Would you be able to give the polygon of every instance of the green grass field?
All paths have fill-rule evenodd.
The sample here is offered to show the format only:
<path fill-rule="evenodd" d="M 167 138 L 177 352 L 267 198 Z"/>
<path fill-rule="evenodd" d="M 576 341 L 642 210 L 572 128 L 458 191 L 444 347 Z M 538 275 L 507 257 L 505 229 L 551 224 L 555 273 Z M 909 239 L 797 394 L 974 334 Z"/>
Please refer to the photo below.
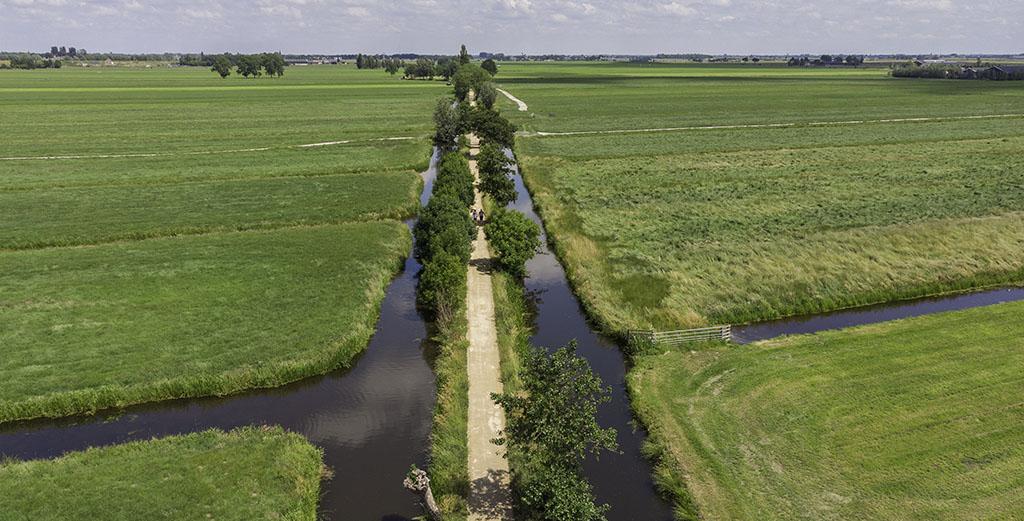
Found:
<path fill-rule="evenodd" d="M 426 167 L 430 154 L 431 112 L 445 88 L 442 82 L 405 82 L 378 71 L 359 71 L 347 66 L 291 67 L 282 79 L 222 79 L 204 68 L 63 69 L 54 71 L 6 71 L 0 90 L 1 131 L 5 137 L 0 150 L 0 298 L 0 344 L 0 422 L 36 416 L 58 416 L 147 401 L 236 392 L 249 388 L 278 385 L 347 365 L 369 340 L 387 281 L 409 250 L 409 232 L 398 220 L 414 215 L 422 182 L 416 172 Z"/>
<path fill-rule="evenodd" d="M 278 385 L 345 365 L 365 346 L 374 329 L 379 303 L 391 275 L 411 248 L 409 232 L 398 222 L 371 222 L 145 240 L 74 248 L 55 248 L 4 253 L 0 287 L 0 341 L 4 354 L 0 361 L 0 421 L 39 416 L 56 416 L 162 399 L 232 393 L 248 388 Z"/>
<path fill-rule="evenodd" d="M 0 463 L 0 502 L 3 506 L 2 518 L 6 520 L 62 521 L 163 519 L 168 520 L 197 519 L 314 521 L 322 473 L 321 452 L 299 436 L 276 428 L 247 428 L 226 433 L 212 431 L 75 452 L 56 459 Z"/>
<path fill-rule="evenodd" d="M 1020 258 L 1024 177 L 1024 91 L 1009 82 L 953 82 L 893 79 L 879 68 L 812 70 L 771 67 L 697 67 L 685 65 L 573 64 L 506 64 L 497 79 L 530 108 L 518 113 L 506 99 L 501 106 L 527 133 L 518 139 L 518 153 L 524 175 L 577 290 L 592 315 L 612 332 L 636 328 L 674 329 L 720 322 L 745 322 L 1024 280 L 1024 259 Z M 536 132 L 585 132 L 676 127 L 783 124 L 788 126 L 552 136 L 536 136 Z M 913 121 L 882 121 L 902 118 L 925 118 Z"/>
<path fill-rule="evenodd" d="M 641 355 L 628 378 L 636 410 L 651 430 L 659 466 L 657 480 L 683 504 L 693 498 L 703 519 L 866 519 L 891 520 L 1016 519 L 1024 509 L 1024 481 L 1019 470 L 1024 462 L 1024 409 L 1021 405 L 1024 381 L 1019 370 L 1024 361 L 1024 303 L 1011 303 L 813 335 L 791 337 L 745 346 L 703 346 Z"/>

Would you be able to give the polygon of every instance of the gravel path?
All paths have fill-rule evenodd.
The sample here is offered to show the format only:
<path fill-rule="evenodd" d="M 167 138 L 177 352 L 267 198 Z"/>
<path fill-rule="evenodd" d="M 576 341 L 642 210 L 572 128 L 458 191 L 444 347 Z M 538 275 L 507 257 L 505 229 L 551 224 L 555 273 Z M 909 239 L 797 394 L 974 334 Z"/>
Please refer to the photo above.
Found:
<path fill-rule="evenodd" d="M 498 350 L 492 280 L 490 273 L 491 255 L 483 230 L 479 228 L 468 271 L 467 312 L 469 345 L 467 359 L 469 382 L 468 436 L 469 474 L 471 485 L 468 501 L 471 521 L 512 520 L 509 466 L 498 447 L 491 442 L 504 429 L 505 419 L 503 411 L 490 397 L 491 393 L 501 393 L 503 388 L 500 378 L 500 355 Z M 471 158 L 479 151 L 479 140 L 474 136 L 470 136 Z M 481 192 L 476 190 L 475 208 L 482 209 Z M 475 160 L 470 160 L 470 168 L 479 180 L 479 174 Z"/>

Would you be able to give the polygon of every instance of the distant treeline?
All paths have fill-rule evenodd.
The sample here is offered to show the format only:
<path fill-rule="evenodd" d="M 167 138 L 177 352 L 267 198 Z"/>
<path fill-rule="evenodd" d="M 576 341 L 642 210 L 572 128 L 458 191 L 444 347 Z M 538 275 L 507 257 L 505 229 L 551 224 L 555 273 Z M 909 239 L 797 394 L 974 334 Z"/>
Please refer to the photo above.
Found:
<path fill-rule="evenodd" d="M 286 62 L 280 52 L 275 53 L 245 54 L 235 54 L 227 53 L 215 56 L 200 55 L 195 61 L 198 65 L 205 66 L 209 65 L 212 71 L 217 73 L 223 78 L 230 76 L 233 67 L 236 73 L 246 78 L 255 78 L 265 74 L 269 77 L 278 77 L 283 76 Z M 188 60 L 189 66 L 193 60 Z M 183 61 L 187 57 L 182 57 Z"/>
<path fill-rule="evenodd" d="M 378 56 L 358 54 L 355 61 L 358 69 L 385 69 L 388 73 L 393 75 L 404 68 L 405 64 L 403 60 L 399 58 L 378 55 Z"/>
<path fill-rule="evenodd" d="M 0 56 L 0 59 L 7 59 L 9 63 L 0 64 L 0 69 L 39 69 L 60 68 L 62 65 L 62 60 L 56 59 L 44 58 L 37 54 L 30 54 L 24 53 L 19 54 Z"/>
<path fill-rule="evenodd" d="M 790 58 L 786 63 L 790 66 L 859 66 L 863 64 L 865 60 L 865 56 L 855 55 L 829 55 L 825 54 L 817 58 L 812 58 L 807 56 L 795 57 Z"/>
<path fill-rule="evenodd" d="M 984 65 L 968 66 L 952 63 L 920 63 L 910 62 L 895 66 L 891 72 L 892 77 L 911 78 L 959 79 L 983 79 L 1000 81 L 1011 80 L 1024 80 L 1024 66 L 1012 66 Z"/>

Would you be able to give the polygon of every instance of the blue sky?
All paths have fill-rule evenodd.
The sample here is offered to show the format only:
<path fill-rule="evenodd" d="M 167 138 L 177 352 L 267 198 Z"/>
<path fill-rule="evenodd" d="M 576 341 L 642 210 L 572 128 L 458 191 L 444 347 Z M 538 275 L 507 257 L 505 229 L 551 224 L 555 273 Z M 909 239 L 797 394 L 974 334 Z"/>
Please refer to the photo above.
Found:
<path fill-rule="evenodd" d="M 473 51 L 517 53 L 654 53 L 658 52 L 755 53 L 820 53 L 953 52 L 1024 53 L 1024 0 L 843 0 L 649 0 L 634 2 L 599 0 L 415 0 L 383 2 L 356 0 L 171 0 L 148 2 L 141 0 L 0 0 L 0 49 L 44 51 L 52 45 L 77 46 L 95 52 L 227 51 L 240 52 L 279 50 L 288 53 L 408 52 L 451 53 L 463 42 Z"/>

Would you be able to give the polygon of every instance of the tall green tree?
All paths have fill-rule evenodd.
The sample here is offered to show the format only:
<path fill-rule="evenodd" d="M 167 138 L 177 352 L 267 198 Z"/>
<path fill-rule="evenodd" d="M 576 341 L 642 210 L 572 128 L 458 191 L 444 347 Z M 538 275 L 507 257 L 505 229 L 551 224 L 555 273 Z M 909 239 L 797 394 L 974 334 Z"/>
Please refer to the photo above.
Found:
<path fill-rule="evenodd" d="M 517 461 L 513 472 L 513 483 L 517 490 L 518 510 L 525 514 L 524 519 L 551 521 L 603 521 L 607 506 L 597 506 L 591 488 L 582 475 L 582 463 L 585 455 L 617 450 L 615 429 L 602 429 L 596 419 L 598 406 L 610 400 L 610 391 L 592 371 L 586 361 L 575 354 L 575 343 L 570 343 L 549 354 L 544 348 L 533 348 L 526 354 L 522 372 L 523 378 L 522 393 L 492 394 L 492 399 L 505 410 L 507 426 L 496 442 L 508 447 L 509 458 Z"/>
<path fill-rule="evenodd" d="M 435 131 L 434 144 L 443 151 L 449 151 L 454 149 L 457 145 L 457 139 L 463 132 L 463 126 L 460 114 L 458 110 L 454 105 L 454 100 L 450 98 L 442 98 L 438 100 L 434 113 Z"/>
<path fill-rule="evenodd" d="M 461 100 L 467 99 L 469 92 L 478 90 L 483 84 L 491 79 L 491 75 L 477 65 L 473 64 L 460 65 L 452 80 L 453 87 L 457 98 Z"/>
<path fill-rule="evenodd" d="M 231 64 L 227 57 L 220 55 L 215 58 L 213 65 L 211 68 L 212 71 L 218 73 L 222 79 L 225 78 L 231 74 Z"/>
<path fill-rule="evenodd" d="M 480 185 L 481 190 L 492 198 L 498 206 L 502 208 L 515 201 L 517 197 L 514 181 L 511 177 L 511 167 L 513 162 L 496 143 L 486 142 L 481 147 L 477 158 L 477 162 L 481 180 Z"/>
<path fill-rule="evenodd" d="M 280 53 L 265 53 L 260 56 L 260 63 L 268 76 L 273 77 L 278 77 L 283 76 L 286 64 L 286 63 L 283 57 Z"/>
<path fill-rule="evenodd" d="M 470 63 L 471 59 L 465 45 L 463 44 L 460 49 L 459 58 L 459 65 L 465 65 Z"/>
<path fill-rule="evenodd" d="M 492 59 L 488 58 L 481 63 L 481 67 L 488 72 L 493 76 L 498 73 L 498 68 L 496 62 Z"/>
<path fill-rule="evenodd" d="M 482 83 L 476 91 L 476 98 L 478 102 L 488 109 L 492 109 L 497 99 L 498 93 L 493 83 L 488 81 Z"/>
<path fill-rule="evenodd" d="M 499 267 L 513 276 L 521 278 L 526 275 L 526 264 L 536 253 L 540 245 L 540 229 L 538 225 L 518 211 L 499 208 L 492 212 L 485 227 L 485 232 L 489 242 L 495 252 Z"/>
<path fill-rule="evenodd" d="M 243 55 L 239 57 L 237 68 L 237 73 L 246 78 L 252 77 L 255 78 L 261 76 L 261 64 L 259 58 L 253 55 Z"/>

